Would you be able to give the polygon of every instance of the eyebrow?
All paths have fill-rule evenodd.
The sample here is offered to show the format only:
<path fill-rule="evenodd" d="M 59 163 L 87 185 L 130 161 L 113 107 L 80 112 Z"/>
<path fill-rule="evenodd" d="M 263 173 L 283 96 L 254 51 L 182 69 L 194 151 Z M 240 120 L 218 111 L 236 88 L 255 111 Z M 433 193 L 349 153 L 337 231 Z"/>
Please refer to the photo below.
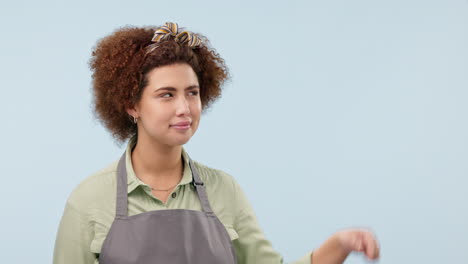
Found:
<path fill-rule="evenodd" d="M 172 91 L 176 91 L 177 89 L 173 87 L 168 86 L 166 87 L 161 87 L 153 91 L 156 92 L 163 90 Z M 189 90 L 199 88 L 199 86 L 197 85 L 192 85 L 185 88 L 185 90 Z"/>

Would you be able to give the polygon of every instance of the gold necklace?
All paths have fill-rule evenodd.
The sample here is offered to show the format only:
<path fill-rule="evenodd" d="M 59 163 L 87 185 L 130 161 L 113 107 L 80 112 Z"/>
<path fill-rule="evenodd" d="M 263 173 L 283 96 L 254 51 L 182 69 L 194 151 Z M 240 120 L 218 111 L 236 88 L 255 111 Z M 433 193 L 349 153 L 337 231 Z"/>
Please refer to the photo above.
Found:
<path fill-rule="evenodd" d="M 158 189 L 154 188 L 148 184 L 147 185 L 152 189 L 150 190 L 159 191 L 164 191 L 166 192 L 172 189 L 178 185 L 178 183 L 173 186 L 167 189 Z M 183 161 L 182 159 L 182 178 L 183 176 L 185 165 Z"/>
<path fill-rule="evenodd" d="M 172 189 L 178 185 L 178 184 L 175 185 L 167 189 L 157 189 L 150 186 L 151 189 L 155 191 L 166 191 L 166 192 Z"/>

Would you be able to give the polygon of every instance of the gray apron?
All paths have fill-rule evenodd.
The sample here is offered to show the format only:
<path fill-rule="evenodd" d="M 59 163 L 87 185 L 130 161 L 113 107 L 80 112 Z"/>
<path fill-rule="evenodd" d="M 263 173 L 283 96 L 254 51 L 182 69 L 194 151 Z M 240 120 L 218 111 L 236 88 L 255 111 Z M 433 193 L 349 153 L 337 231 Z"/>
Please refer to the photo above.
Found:
<path fill-rule="evenodd" d="M 100 264 L 237 264 L 236 253 L 226 229 L 211 209 L 204 184 L 201 180 L 195 167 L 189 157 L 189 163 L 193 178 L 192 184 L 195 188 L 201 203 L 202 211 L 183 209 L 173 209 L 149 211 L 128 217 L 127 206 L 127 177 L 124 153 L 119 161 L 117 169 L 117 183 L 116 216 L 103 243 L 99 259 Z"/>

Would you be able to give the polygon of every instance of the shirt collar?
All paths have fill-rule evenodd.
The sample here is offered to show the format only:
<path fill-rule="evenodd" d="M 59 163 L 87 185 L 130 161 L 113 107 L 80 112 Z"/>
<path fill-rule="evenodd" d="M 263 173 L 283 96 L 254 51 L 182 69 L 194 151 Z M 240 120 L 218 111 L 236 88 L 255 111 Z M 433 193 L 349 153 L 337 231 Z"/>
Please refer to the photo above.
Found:
<path fill-rule="evenodd" d="M 137 142 L 136 136 L 133 136 L 129 141 L 126 150 L 126 165 L 127 175 L 128 193 L 132 192 L 135 189 L 140 186 L 149 186 L 140 180 L 136 175 L 133 169 L 131 158 L 131 153 Z M 182 156 L 184 164 L 183 176 L 181 180 L 177 186 L 187 184 L 192 182 L 192 174 L 191 170 L 189 166 L 189 157 L 183 146 L 182 146 Z"/>

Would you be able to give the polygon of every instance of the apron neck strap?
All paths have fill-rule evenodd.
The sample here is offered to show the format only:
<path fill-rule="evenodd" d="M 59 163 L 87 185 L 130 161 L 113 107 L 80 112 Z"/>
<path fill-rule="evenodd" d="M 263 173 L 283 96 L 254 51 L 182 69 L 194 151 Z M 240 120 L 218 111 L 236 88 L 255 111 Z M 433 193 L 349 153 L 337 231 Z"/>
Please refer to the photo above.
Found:
<path fill-rule="evenodd" d="M 189 164 L 192 174 L 192 183 L 190 183 L 194 186 L 200 200 L 202 208 L 203 211 L 208 214 L 212 214 L 213 212 L 209 202 L 208 196 L 207 195 L 205 186 L 199 175 L 197 170 L 191 158 L 187 155 L 188 156 Z"/>
<path fill-rule="evenodd" d="M 127 181 L 126 158 L 126 152 L 124 152 L 120 159 L 118 163 L 117 170 L 117 186 L 116 209 L 116 218 L 126 218 L 128 215 L 128 186 Z M 202 208 L 203 212 L 209 214 L 213 214 L 213 212 L 208 199 L 205 186 L 200 177 L 190 156 L 188 159 L 190 168 L 192 173 L 192 185 L 194 186 L 201 203 Z"/>
<path fill-rule="evenodd" d="M 121 219 L 119 218 L 124 218 L 128 216 L 128 206 L 127 202 L 128 196 L 128 186 L 127 182 L 126 161 L 126 153 L 124 152 L 118 163 L 117 170 L 117 185 L 116 208 L 116 218 Z"/>

